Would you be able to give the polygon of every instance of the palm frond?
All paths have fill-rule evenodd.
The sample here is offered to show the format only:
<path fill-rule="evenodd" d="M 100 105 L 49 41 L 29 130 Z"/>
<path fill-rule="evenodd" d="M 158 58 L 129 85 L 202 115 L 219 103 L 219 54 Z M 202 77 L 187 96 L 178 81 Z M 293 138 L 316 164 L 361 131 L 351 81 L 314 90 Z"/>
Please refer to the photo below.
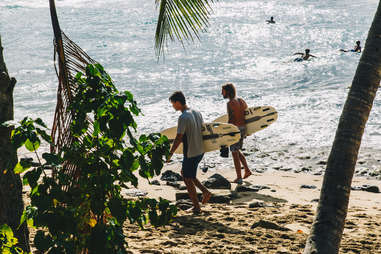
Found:
<path fill-rule="evenodd" d="M 78 72 L 84 73 L 87 65 L 97 63 L 92 59 L 77 45 L 66 36 L 61 30 L 58 21 L 54 0 L 49 0 L 51 13 L 52 23 L 55 37 L 54 42 L 54 53 L 55 67 L 58 78 L 57 103 L 54 118 L 51 135 L 53 142 L 51 146 L 51 152 L 59 153 L 65 146 L 69 146 L 76 140 L 81 142 L 81 138 L 75 139 L 71 133 L 70 126 L 72 122 L 72 114 L 69 109 L 76 90 L 76 86 L 75 77 Z M 69 176 L 70 175 L 74 177 L 77 173 L 78 168 L 74 163 L 65 162 L 63 170 L 65 170 Z M 91 127 L 86 131 L 91 132 L 93 128 Z M 58 65 L 58 69 L 56 66 L 56 60 Z"/>
<path fill-rule="evenodd" d="M 178 39 L 182 44 L 184 40 L 189 40 L 193 41 L 195 38 L 199 39 L 199 35 L 209 24 L 208 20 L 212 9 L 210 4 L 218 0 L 156 0 L 156 4 L 159 9 L 159 13 L 155 36 L 155 48 L 158 56 L 162 55 L 168 39 L 173 40 Z"/>

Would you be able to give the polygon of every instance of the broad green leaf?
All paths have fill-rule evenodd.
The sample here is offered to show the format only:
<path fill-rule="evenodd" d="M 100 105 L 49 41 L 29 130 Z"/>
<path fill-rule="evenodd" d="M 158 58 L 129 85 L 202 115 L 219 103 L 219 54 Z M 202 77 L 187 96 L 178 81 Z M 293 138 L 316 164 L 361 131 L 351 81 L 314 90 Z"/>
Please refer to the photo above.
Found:
<path fill-rule="evenodd" d="M 23 168 L 20 162 L 18 162 L 15 167 L 14 169 L 14 173 L 17 174 L 23 173 L 26 169 Z"/>
<path fill-rule="evenodd" d="M 28 150 L 32 152 L 38 149 L 40 145 L 40 141 L 39 140 L 35 140 L 33 143 L 30 139 L 27 139 L 25 142 L 25 146 Z"/>

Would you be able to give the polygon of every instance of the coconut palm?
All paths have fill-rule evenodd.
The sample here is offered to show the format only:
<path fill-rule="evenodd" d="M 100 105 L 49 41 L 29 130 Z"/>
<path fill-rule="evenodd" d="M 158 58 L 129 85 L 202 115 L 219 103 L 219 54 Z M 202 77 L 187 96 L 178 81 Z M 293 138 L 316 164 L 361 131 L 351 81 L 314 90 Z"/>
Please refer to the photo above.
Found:
<path fill-rule="evenodd" d="M 320 199 L 315 219 L 305 247 L 304 254 L 320 253 L 329 254 L 338 253 L 346 216 L 350 194 L 352 180 L 364 129 L 370 113 L 375 96 L 381 80 L 381 5 L 379 5 L 367 37 L 365 48 L 360 59 L 349 93 L 342 112 L 334 141 L 329 157 L 320 196 Z"/>
<path fill-rule="evenodd" d="M 19 241 L 19 246 L 23 248 L 24 250 L 29 251 L 29 233 L 25 222 L 20 226 L 20 218 L 23 212 L 24 206 L 22 198 L 22 184 L 20 176 L 14 173 L 12 169 L 13 169 L 17 162 L 17 156 L 16 149 L 11 145 L 10 138 L 12 128 L 0 125 L 0 226 L 4 224 L 8 224 Z M 16 83 L 16 79 L 9 76 L 3 56 L 3 50 L 0 37 L 0 124 L 13 119 L 13 90 Z"/>
<path fill-rule="evenodd" d="M 190 40 L 199 39 L 199 33 L 209 26 L 208 20 L 211 12 L 211 4 L 217 0 L 155 0 L 157 6 L 159 10 L 159 13 L 155 37 L 155 46 L 157 55 L 159 56 L 163 54 L 168 39 L 172 40 L 176 39 L 181 42 L 185 40 Z"/>

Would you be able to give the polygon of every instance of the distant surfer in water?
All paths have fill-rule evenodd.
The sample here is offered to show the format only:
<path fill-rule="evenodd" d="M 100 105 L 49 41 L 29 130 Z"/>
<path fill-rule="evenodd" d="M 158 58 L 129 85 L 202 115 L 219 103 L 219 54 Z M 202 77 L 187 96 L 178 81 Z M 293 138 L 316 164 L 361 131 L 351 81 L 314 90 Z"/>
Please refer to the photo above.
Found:
<path fill-rule="evenodd" d="M 167 161 L 168 163 L 181 142 L 183 142 L 183 159 L 181 172 L 190 198 L 193 204 L 192 212 L 198 215 L 201 211 L 196 191 L 195 186 L 199 188 L 203 193 L 202 204 L 207 203 L 211 197 L 211 192 L 196 178 L 198 165 L 202 159 L 204 154 L 202 131 L 203 119 L 201 113 L 188 107 L 186 103 L 185 97 L 181 91 L 176 91 L 171 95 L 169 99 L 174 109 L 182 112 L 178 119 L 177 134 L 170 151 Z"/>
<path fill-rule="evenodd" d="M 352 52 L 361 53 L 361 50 L 360 41 L 356 41 L 356 46 L 355 44 L 354 49 L 349 50 L 341 49 L 340 50 L 340 51 L 345 52 Z"/>
<path fill-rule="evenodd" d="M 276 23 L 272 15 L 270 18 L 270 20 L 266 20 L 267 23 L 270 24 L 275 24 Z"/>
<path fill-rule="evenodd" d="M 311 57 L 314 57 L 315 59 L 316 56 L 310 54 L 310 49 L 305 49 L 305 53 L 301 53 L 299 52 L 293 54 L 296 55 L 300 55 L 302 56 L 294 59 L 295 62 L 299 62 L 307 60 Z"/>
<path fill-rule="evenodd" d="M 234 124 L 240 129 L 241 135 L 241 139 L 236 143 L 230 146 L 236 171 L 237 177 L 233 182 L 235 183 L 242 184 L 241 166 L 241 162 L 245 170 L 244 179 L 248 177 L 252 174 L 247 164 L 245 157 L 240 150 L 242 149 L 243 141 L 246 135 L 245 118 L 244 113 L 247 106 L 246 102 L 241 98 L 236 98 L 236 91 L 235 87 L 232 83 L 228 83 L 222 86 L 222 94 L 223 98 L 228 99 L 227 105 L 228 119 L 229 117 L 228 123 Z"/>

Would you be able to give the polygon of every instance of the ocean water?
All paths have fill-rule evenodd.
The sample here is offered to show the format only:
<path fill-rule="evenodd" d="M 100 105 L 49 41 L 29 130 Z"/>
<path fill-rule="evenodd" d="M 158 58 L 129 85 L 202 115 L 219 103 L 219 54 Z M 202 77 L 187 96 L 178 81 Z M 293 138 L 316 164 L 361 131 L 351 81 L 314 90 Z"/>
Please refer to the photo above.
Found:
<path fill-rule="evenodd" d="M 263 105 L 273 105 L 279 112 L 278 121 L 249 140 L 264 148 L 275 148 L 292 144 L 305 148 L 327 146 L 332 144 L 339 117 L 360 57 L 358 53 L 339 53 L 340 48 L 352 48 L 356 40 L 360 40 L 363 46 L 377 6 L 376 0 L 319 1 L 305 0 L 279 1 L 269 0 L 222 0 L 213 5 L 213 11 L 207 31 L 201 35 L 201 40 L 185 44 L 185 51 L 179 42 L 169 43 L 165 58 L 158 61 L 154 49 L 154 34 L 158 12 L 153 1 L 129 0 L 56 0 L 61 29 L 93 58 L 101 63 L 113 78 L 119 90 L 131 90 L 145 115 L 137 118 L 139 133 L 156 132 L 175 125 L 179 112 L 174 112 L 167 99 L 174 90 L 183 90 L 190 106 L 201 111 L 205 121 L 210 121 L 226 112 L 226 102 L 221 95 L 221 85 L 227 82 L 235 82 L 239 96 L 243 97 L 250 106 Z M 25 116 L 40 117 L 51 126 L 56 100 L 57 80 L 53 65 L 53 34 L 47 0 L 0 0 L 0 27 L 6 63 L 11 76 L 18 80 L 14 93 L 16 119 L 21 119 Z M 362 146 L 377 148 L 381 141 L 381 98 L 377 96 L 365 133 Z M 317 58 L 307 62 L 295 63 L 293 53 L 302 52 L 308 47 Z M 273 15 L 277 23 L 271 26 L 264 21 Z"/>

